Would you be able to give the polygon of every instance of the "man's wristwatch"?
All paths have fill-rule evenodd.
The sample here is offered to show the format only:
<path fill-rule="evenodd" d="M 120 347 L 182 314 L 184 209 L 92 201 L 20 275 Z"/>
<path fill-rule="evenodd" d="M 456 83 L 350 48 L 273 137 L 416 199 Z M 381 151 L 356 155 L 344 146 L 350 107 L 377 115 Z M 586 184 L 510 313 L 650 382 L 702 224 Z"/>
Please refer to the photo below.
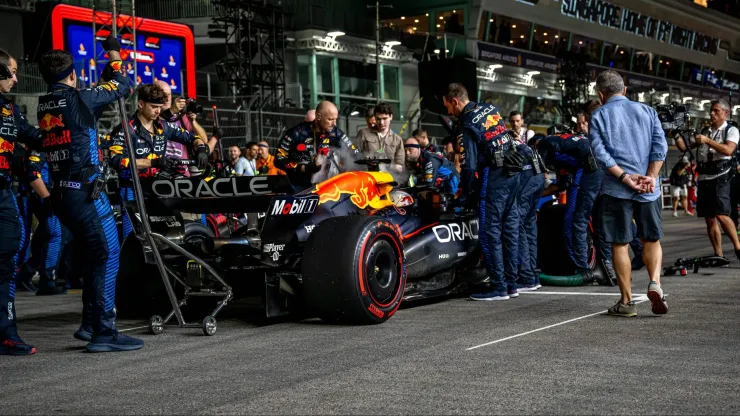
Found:
<path fill-rule="evenodd" d="M 621 183 L 623 182 L 624 177 L 628 176 L 627 175 L 627 173 L 623 171 L 623 172 L 619 177 L 618 181 Z"/>

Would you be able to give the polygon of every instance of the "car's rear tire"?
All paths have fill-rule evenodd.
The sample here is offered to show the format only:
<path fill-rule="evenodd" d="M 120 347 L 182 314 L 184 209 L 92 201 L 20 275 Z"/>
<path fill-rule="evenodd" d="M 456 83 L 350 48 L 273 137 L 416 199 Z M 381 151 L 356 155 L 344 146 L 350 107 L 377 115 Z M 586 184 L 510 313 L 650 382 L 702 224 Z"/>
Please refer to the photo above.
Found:
<path fill-rule="evenodd" d="M 306 305 L 326 322 L 354 324 L 376 324 L 384 322 L 396 312 L 402 301 L 406 282 L 406 268 L 402 241 L 396 228 L 390 223 L 379 218 L 362 216 L 345 216 L 326 219 L 314 228 L 306 244 L 303 260 L 303 286 Z"/>

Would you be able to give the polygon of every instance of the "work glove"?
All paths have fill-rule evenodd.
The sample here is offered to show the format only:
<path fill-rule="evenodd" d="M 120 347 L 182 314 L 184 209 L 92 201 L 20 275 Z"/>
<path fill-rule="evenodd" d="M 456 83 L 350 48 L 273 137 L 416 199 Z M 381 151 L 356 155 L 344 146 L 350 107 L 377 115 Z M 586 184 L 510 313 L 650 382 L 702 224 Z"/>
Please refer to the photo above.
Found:
<path fill-rule="evenodd" d="M 213 130 L 212 137 L 217 138 L 215 139 L 220 139 L 224 137 L 224 133 L 222 129 L 218 127 L 214 127 Z"/>
<path fill-rule="evenodd" d="M 523 166 L 526 160 L 524 156 L 520 153 L 514 149 L 504 154 L 504 166 L 510 174 L 513 173 L 520 172 L 523 170 Z"/>
<path fill-rule="evenodd" d="M 159 169 L 163 171 L 169 172 L 175 170 L 178 164 L 176 159 L 164 157 L 151 160 L 151 167 Z"/>
<path fill-rule="evenodd" d="M 196 158 L 197 166 L 199 170 L 203 170 L 207 167 L 208 163 L 209 155 L 209 150 L 207 146 L 203 145 L 199 145 L 196 149 Z"/>
<path fill-rule="evenodd" d="M 110 35 L 102 42 L 102 46 L 105 51 L 113 51 L 120 52 L 121 47 L 119 42 L 114 36 Z"/>

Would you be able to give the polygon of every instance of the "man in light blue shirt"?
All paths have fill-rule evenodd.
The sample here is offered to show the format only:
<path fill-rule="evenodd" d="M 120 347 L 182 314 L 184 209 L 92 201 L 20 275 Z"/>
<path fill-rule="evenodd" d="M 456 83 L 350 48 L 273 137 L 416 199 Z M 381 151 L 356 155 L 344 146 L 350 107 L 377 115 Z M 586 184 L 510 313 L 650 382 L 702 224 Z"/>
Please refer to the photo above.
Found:
<path fill-rule="evenodd" d="M 622 298 L 607 312 L 611 315 L 632 317 L 637 315 L 631 292 L 631 264 L 628 251 L 628 243 L 633 239 L 631 223 L 634 216 L 637 227 L 637 234 L 643 243 L 643 258 L 648 270 L 650 281 L 648 288 L 648 296 L 652 303 L 652 311 L 656 314 L 666 314 L 667 309 L 660 283 L 660 270 L 662 262 L 662 249 L 659 240 L 663 237 L 662 227 L 660 191 L 658 176 L 666 156 L 667 144 L 657 113 L 653 108 L 627 99 L 624 95 L 626 91 L 622 77 L 615 71 L 607 70 L 598 75 L 595 86 L 603 105 L 593 112 L 589 126 L 589 136 L 591 149 L 598 164 L 606 173 L 602 189 L 602 208 L 603 212 L 602 231 L 607 242 L 612 244 L 613 260 Z"/>

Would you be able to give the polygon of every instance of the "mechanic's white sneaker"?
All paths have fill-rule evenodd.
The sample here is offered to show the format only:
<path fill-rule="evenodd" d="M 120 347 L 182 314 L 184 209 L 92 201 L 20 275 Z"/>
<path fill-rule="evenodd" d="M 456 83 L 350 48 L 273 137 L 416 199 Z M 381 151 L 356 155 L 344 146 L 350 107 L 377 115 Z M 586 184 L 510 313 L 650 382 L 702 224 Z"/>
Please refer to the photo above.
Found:
<path fill-rule="evenodd" d="M 535 285 L 537 284 L 533 284 L 531 285 L 523 285 L 519 286 L 517 290 L 520 292 L 536 291 L 541 286 Z"/>

